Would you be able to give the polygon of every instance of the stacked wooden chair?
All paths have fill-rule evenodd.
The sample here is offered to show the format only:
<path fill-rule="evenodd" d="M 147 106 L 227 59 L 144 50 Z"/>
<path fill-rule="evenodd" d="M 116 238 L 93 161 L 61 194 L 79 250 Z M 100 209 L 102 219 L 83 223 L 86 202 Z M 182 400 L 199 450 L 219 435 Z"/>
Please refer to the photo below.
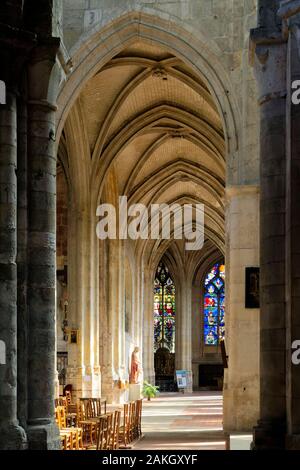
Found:
<path fill-rule="evenodd" d="M 66 408 L 67 406 L 67 401 L 66 397 L 62 397 L 62 396 L 56 399 L 55 400 L 55 407 L 62 406 Z"/>
<path fill-rule="evenodd" d="M 97 420 L 92 416 L 90 404 L 87 399 L 80 399 L 77 405 L 77 414 L 78 424 L 83 430 L 83 437 L 85 447 L 92 446 L 96 442 Z"/>
<path fill-rule="evenodd" d="M 65 393 L 66 393 L 65 397 L 66 401 L 66 414 L 67 424 L 71 426 L 78 426 L 77 413 L 77 404 L 72 402 L 72 397 L 71 392 L 67 390 Z"/>
<path fill-rule="evenodd" d="M 66 411 L 64 406 L 57 406 L 55 410 L 56 420 L 59 430 L 60 430 L 61 444 L 63 450 L 83 450 L 83 432 L 82 428 L 74 427 L 68 427 L 66 420 Z"/>
<path fill-rule="evenodd" d="M 75 406 L 65 397 L 61 397 L 55 401 L 56 409 L 56 419 L 60 432 L 62 449 L 67 450 L 77 450 L 85 448 L 99 450 L 116 450 L 120 448 L 128 448 L 129 444 L 138 439 L 141 435 L 142 400 L 138 400 L 124 405 L 123 410 L 123 418 L 121 426 L 121 411 L 117 410 L 107 413 L 106 404 L 106 400 L 93 398 L 81 398 L 76 405 L 76 413 L 72 413 L 76 418 L 76 425 L 74 425 L 74 419 L 67 419 L 71 415 L 68 412 L 70 407 Z"/>
<path fill-rule="evenodd" d="M 129 436 L 129 427 L 130 429 L 129 422 L 129 404 L 124 404 L 123 413 L 123 423 L 120 427 L 119 432 L 119 436 L 120 444 L 121 446 L 126 448 L 128 445 L 130 441 Z"/>
<path fill-rule="evenodd" d="M 66 390 L 65 393 L 65 397 L 68 405 L 71 405 L 72 403 L 72 396 L 70 391 L 68 390 Z"/>
<path fill-rule="evenodd" d="M 135 438 L 137 439 L 141 437 L 142 433 L 142 399 L 136 401 L 135 420 L 134 428 L 135 430 Z"/>
<path fill-rule="evenodd" d="M 83 399 L 88 401 L 88 408 L 90 415 L 90 417 L 96 418 L 104 414 L 106 414 L 107 410 L 107 406 L 106 401 L 105 399 L 97 398 L 92 398 L 88 399 Z"/>
<path fill-rule="evenodd" d="M 124 404 L 123 413 L 123 422 L 120 428 L 119 435 L 120 448 L 128 448 L 128 445 L 134 441 L 140 438 L 142 434 L 141 426 L 142 412 L 142 400 L 138 400 L 128 404 Z"/>
<path fill-rule="evenodd" d="M 116 411 L 102 415 L 99 419 L 97 427 L 97 443 L 96 450 L 115 450 L 119 449 L 119 434 L 121 414 L 120 410 L 116 410 Z"/>
<path fill-rule="evenodd" d="M 119 435 L 120 425 L 121 415 L 121 411 L 117 410 L 114 412 L 113 419 L 111 435 L 109 441 L 109 450 L 115 450 L 119 449 Z"/>

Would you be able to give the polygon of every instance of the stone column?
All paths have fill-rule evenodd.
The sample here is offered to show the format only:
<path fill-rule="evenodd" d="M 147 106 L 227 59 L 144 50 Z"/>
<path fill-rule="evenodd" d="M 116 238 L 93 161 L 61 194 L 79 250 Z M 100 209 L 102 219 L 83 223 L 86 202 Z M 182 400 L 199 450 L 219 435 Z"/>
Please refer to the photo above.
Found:
<path fill-rule="evenodd" d="M 182 302 L 181 298 L 182 294 L 180 287 L 179 279 L 176 279 L 176 294 L 175 298 L 176 306 L 175 304 L 176 309 L 175 324 L 176 331 L 175 336 L 175 369 L 177 370 L 181 370 L 182 368 L 182 349 L 181 344 L 183 339 L 181 334 L 180 334 L 182 326 L 182 317 L 181 313 L 182 309 Z"/>
<path fill-rule="evenodd" d="M 100 333 L 99 300 L 99 241 L 96 234 L 96 221 L 93 216 L 95 212 L 93 210 L 91 218 L 91 270 L 90 274 L 91 278 L 91 303 L 92 325 L 91 331 L 92 365 L 92 393 L 93 397 L 101 397 L 101 380 L 100 357 L 99 359 L 100 349 L 99 343 L 100 341 Z"/>
<path fill-rule="evenodd" d="M 261 302 L 260 325 L 260 421 L 254 431 L 254 445 L 255 449 L 274 448 L 284 448 L 286 410 L 285 355 L 286 344 L 285 333 L 285 220 L 285 155 L 286 127 L 285 119 L 286 107 L 286 45 L 276 35 L 276 30 L 272 38 L 264 37 L 260 29 L 252 31 L 252 41 L 255 45 L 256 61 L 255 67 L 257 79 L 259 95 L 261 135 L 260 134 L 261 184 L 260 211 L 261 215 L 260 241 L 261 255 Z"/>
<path fill-rule="evenodd" d="M 95 316 L 98 309 L 94 300 L 92 290 L 99 287 L 94 284 L 98 276 L 92 274 L 97 257 L 93 260 L 93 255 L 90 242 L 92 226 L 87 207 L 89 202 L 87 200 L 85 208 L 81 208 L 75 197 L 69 207 L 68 262 L 68 279 L 69 301 L 69 328 L 78 330 L 78 340 L 77 344 L 68 344 L 68 354 L 67 383 L 72 384 L 73 388 L 73 394 L 75 399 L 82 397 L 96 397 L 100 396 L 100 371 L 95 366 L 97 358 L 97 353 L 96 349 L 98 345 L 96 336 L 97 328 Z"/>
<path fill-rule="evenodd" d="M 179 347 L 177 352 L 176 350 L 176 364 L 179 369 L 188 371 L 192 375 L 192 327 L 191 316 L 192 296 L 191 298 L 192 290 L 192 281 L 187 279 L 184 273 L 180 280 L 180 297 L 179 295 L 180 302 L 179 307 L 181 309 L 177 312 L 176 323 L 176 335 L 180 336 L 177 344 Z M 192 383 L 184 390 L 189 393 L 192 392 Z"/>
<path fill-rule="evenodd" d="M 53 42 L 37 51 L 29 67 L 28 135 L 28 144 L 29 166 L 28 170 L 29 200 L 28 257 L 28 313 L 29 317 L 28 352 L 28 436 L 30 449 L 60 449 L 59 433 L 54 418 L 55 344 L 55 317 L 56 245 L 56 166 L 55 141 L 55 115 L 56 107 L 48 101 L 49 83 L 57 49 L 57 41 Z"/>
<path fill-rule="evenodd" d="M 142 302 L 143 316 L 142 326 L 143 332 L 143 371 L 144 379 L 151 383 L 151 384 L 155 384 L 154 356 L 154 328 L 153 305 L 153 279 L 151 273 L 149 269 L 144 269 L 143 276 L 142 296 L 143 304 Z"/>
<path fill-rule="evenodd" d="M 79 344 L 75 344 L 71 343 L 67 344 L 68 358 L 68 364 L 66 374 L 66 384 L 72 384 L 72 393 L 75 400 L 83 396 L 82 387 L 82 380 L 84 372 L 82 365 L 82 318 L 83 312 L 82 307 L 83 303 L 82 298 L 82 293 L 85 281 L 81 242 L 82 238 L 82 216 L 74 203 L 70 202 L 68 212 L 68 289 L 69 297 L 68 320 L 68 328 L 77 329 L 80 331 L 80 339 Z M 72 202 L 72 196 L 69 196 L 70 200 Z"/>
<path fill-rule="evenodd" d="M 241 185 L 226 187 L 226 286 L 225 341 L 229 367 L 224 370 L 224 430 L 228 432 L 243 432 L 252 430 L 259 417 L 260 386 L 259 381 L 259 323 L 260 313 L 259 309 L 245 309 L 245 267 L 259 267 L 259 187 L 252 185 Z"/>
<path fill-rule="evenodd" d="M 26 436 L 24 430 L 18 425 L 17 414 L 17 267 L 16 263 L 17 249 L 17 182 L 16 178 L 17 156 L 17 119 L 16 96 L 14 92 L 8 90 L 6 99 L 7 105 L 0 105 L 0 228 L 0 243 L 1 249 L 0 258 L 0 340 L 5 343 L 6 355 L 6 363 L 0 366 L 0 449 L 12 450 L 23 449 L 26 445 Z"/>
<path fill-rule="evenodd" d="M 18 319 L 17 341 L 18 349 L 18 381 L 17 385 L 18 407 L 18 416 L 21 426 L 26 428 L 27 424 L 27 374 L 28 352 L 28 323 L 27 290 L 28 272 L 27 263 L 28 231 L 28 196 L 27 179 L 28 175 L 27 170 L 28 163 L 27 150 L 27 104 L 25 100 L 26 94 L 23 92 L 18 101 L 18 131 L 17 135 L 18 153 L 18 167 L 17 171 L 18 181 L 18 191 L 17 198 L 18 208 L 17 217 L 18 221 L 17 254 L 18 296 L 17 297 Z"/>
<path fill-rule="evenodd" d="M 122 242 L 118 240 L 107 240 L 107 280 L 104 284 L 107 290 L 107 307 L 106 324 L 101 325 L 101 329 L 106 328 L 103 338 L 104 344 L 103 348 L 102 371 L 103 369 L 102 391 L 103 395 L 112 403 L 123 403 L 126 391 L 119 389 L 119 380 L 125 381 L 125 322 L 124 299 L 125 294 L 124 271 L 124 254 Z"/>
<path fill-rule="evenodd" d="M 300 79 L 300 46 L 297 42 L 300 32 L 296 24 L 290 33 L 288 44 L 287 84 L 288 96 L 286 105 L 287 115 L 287 155 L 286 196 L 287 200 L 286 229 L 286 286 L 287 330 L 287 356 L 286 360 L 287 376 L 287 432 L 286 447 L 290 449 L 300 449 L 300 365 L 292 364 L 292 346 L 293 342 L 300 339 L 300 321 L 299 312 L 300 304 L 299 273 L 300 251 L 300 223 L 299 219 L 300 203 L 300 121 L 300 105 L 292 104 L 292 82 Z"/>
<path fill-rule="evenodd" d="M 136 259 L 136 266 L 135 270 L 133 274 L 133 296 L 134 300 L 133 305 L 134 316 L 133 314 L 135 328 L 133 332 L 135 339 L 135 344 L 140 347 L 140 359 L 142 362 L 142 372 L 140 376 L 140 382 L 143 383 L 144 379 L 144 346 L 143 342 L 144 326 L 143 296 L 144 275 L 143 270 L 141 264 Z"/>

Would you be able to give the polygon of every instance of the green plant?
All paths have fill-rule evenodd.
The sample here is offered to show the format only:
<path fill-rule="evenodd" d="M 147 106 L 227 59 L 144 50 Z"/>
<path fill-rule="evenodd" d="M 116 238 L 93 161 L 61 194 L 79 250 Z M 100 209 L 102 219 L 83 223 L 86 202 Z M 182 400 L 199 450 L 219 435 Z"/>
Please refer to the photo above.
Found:
<path fill-rule="evenodd" d="M 143 395 L 145 398 L 146 396 L 149 402 L 152 399 L 150 398 L 155 398 L 159 392 L 159 387 L 151 384 L 146 381 L 144 381 L 143 386 Z"/>

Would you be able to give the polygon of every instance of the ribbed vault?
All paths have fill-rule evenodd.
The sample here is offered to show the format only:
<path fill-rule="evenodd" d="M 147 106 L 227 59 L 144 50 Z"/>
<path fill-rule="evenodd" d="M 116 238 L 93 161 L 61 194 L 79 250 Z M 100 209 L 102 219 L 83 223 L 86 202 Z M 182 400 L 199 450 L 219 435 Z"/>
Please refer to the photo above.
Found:
<path fill-rule="evenodd" d="M 205 243 L 201 254 L 188 254 L 192 277 L 200 258 L 211 244 L 224 253 L 224 198 L 225 176 L 225 144 L 222 123 L 212 96 L 203 80 L 183 62 L 157 45 L 137 41 L 134 45 L 129 46 L 111 60 L 87 82 L 67 119 L 61 141 L 60 152 L 64 167 L 68 166 L 73 179 L 83 175 L 90 182 L 84 186 L 90 190 L 92 211 L 100 202 L 117 201 L 117 196 L 126 195 L 130 204 L 193 204 L 202 203 L 205 207 L 205 238 L 210 243 Z M 173 246 L 178 258 L 185 245 L 177 240 L 137 240 L 134 249 L 137 257 L 154 270 L 159 257 Z M 76 151 L 81 164 L 69 161 L 66 165 L 66 154 L 72 154 L 72 159 L 77 159 L 74 147 L 74 137 L 80 144 L 81 151 Z M 86 169 L 83 173 L 76 170 L 84 164 Z M 77 184 L 78 189 L 82 188 L 82 184 Z"/>

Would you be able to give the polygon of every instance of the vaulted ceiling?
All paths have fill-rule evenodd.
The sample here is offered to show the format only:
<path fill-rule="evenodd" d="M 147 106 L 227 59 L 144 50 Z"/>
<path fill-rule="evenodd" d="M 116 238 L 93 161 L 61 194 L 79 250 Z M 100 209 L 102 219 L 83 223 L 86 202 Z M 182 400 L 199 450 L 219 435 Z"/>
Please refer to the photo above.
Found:
<path fill-rule="evenodd" d="M 225 144 L 221 120 L 212 96 L 203 79 L 195 74 L 193 70 L 165 50 L 151 43 L 137 42 L 109 61 L 85 86 L 76 104 L 82 117 L 82 136 L 86 141 L 85 149 L 88 153 L 90 164 L 90 178 L 97 174 L 102 196 L 110 192 L 111 175 L 113 175 L 118 194 L 127 196 L 131 203 L 203 203 L 205 207 L 205 222 L 206 238 L 222 251 L 224 246 L 224 198 L 225 176 Z M 72 137 L 66 124 L 63 140 L 68 150 L 68 142 Z M 68 159 L 72 158 L 69 145 Z M 151 248 L 158 245 L 153 242 Z M 166 249 L 168 245 L 162 241 Z"/>

